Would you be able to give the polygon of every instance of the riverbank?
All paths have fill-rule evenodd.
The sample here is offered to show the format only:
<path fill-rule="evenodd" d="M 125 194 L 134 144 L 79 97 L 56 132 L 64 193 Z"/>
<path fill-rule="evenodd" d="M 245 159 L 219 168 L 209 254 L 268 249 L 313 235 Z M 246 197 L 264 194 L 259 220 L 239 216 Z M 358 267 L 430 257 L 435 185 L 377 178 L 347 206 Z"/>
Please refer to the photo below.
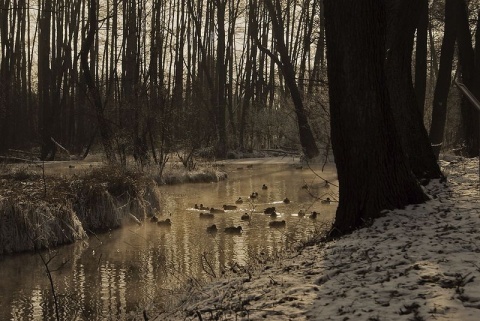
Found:
<path fill-rule="evenodd" d="M 202 287 L 193 287 L 182 298 L 180 306 L 160 314 L 156 311 L 144 311 L 150 320 L 388 320 L 452 320 L 477 321 L 480 308 L 480 202 L 478 180 L 478 159 L 471 160 L 458 157 L 446 157 L 440 163 L 448 179 L 445 184 L 434 180 L 425 189 L 432 199 L 428 203 L 387 212 L 371 226 L 329 243 L 317 243 L 286 254 L 282 258 L 258 267 L 244 267 L 224 278 L 216 280 Z"/>
<path fill-rule="evenodd" d="M 210 166 L 193 171 L 187 171 L 172 166 L 161 178 L 155 171 L 143 171 L 104 165 L 98 162 L 84 163 L 78 162 L 55 162 L 40 166 L 36 165 L 26 165 L 3 166 L 0 173 L 0 255 L 16 253 L 54 247 L 75 242 L 87 238 L 89 234 L 97 233 L 114 229 L 126 224 L 139 224 L 147 218 L 159 212 L 160 197 L 157 189 L 158 185 L 191 182 L 215 182 L 226 178 L 226 173 L 217 170 Z"/>

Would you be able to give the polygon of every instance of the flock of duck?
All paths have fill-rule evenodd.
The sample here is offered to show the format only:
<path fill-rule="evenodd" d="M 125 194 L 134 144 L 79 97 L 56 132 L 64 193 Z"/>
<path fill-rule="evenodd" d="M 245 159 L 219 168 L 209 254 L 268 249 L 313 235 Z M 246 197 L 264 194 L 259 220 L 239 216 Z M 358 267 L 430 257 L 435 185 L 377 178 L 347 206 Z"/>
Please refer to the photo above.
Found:
<path fill-rule="evenodd" d="M 202 204 L 194 204 L 194 210 L 207 211 L 205 212 L 199 212 L 199 219 L 214 219 L 215 214 L 238 209 L 238 205 L 230 205 L 224 204 L 222 208 L 206 207 Z M 170 219 L 168 218 L 164 220 L 159 220 L 157 216 L 153 216 L 150 220 L 152 223 L 156 223 L 158 226 L 169 227 L 172 223 Z M 242 230 L 242 226 L 230 226 L 224 228 L 224 232 L 230 234 L 241 234 Z M 264 209 L 263 213 L 268 215 L 275 219 L 278 215 L 275 207 L 268 207 Z M 273 228 L 282 228 L 286 226 L 286 220 L 274 221 L 269 222 L 269 226 Z M 214 233 L 218 232 L 218 227 L 214 224 L 206 228 L 207 233 Z M 251 217 L 247 212 L 241 215 L 241 221 L 249 221 Z M 316 219 L 319 213 L 313 210 L 308 216 L 309 218 Z M 256 192 L 252 192 L 249 196 L 249 199 L 256 199 L 260 195 Z M 298 212 L 298 217 L 305 217 L 307 212 L 303 209 Z M 324 200 L 320 200 L 322 204 L 329 204 L 333 201 L 328 197 Z M 244 200 L 240 197 L 235 202 L 235 204 L 243 204 Z M 283 201 L 284 204 L 290 204 L 290 200 L 286 197 Z M 268 189 L 267 185 L 263 184 L 262 186 L 262 190 Z"/>

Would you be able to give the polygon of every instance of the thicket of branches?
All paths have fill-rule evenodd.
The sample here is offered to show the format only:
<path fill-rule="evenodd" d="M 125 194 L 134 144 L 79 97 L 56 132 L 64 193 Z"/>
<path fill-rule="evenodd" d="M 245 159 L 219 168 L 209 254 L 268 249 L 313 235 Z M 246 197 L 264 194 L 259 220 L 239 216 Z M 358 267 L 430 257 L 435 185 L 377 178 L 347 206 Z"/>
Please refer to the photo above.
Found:
<path fill-rule="evenodd" d="M 162 151 L 169 151 L 175 147 L 187 149 L 213 146 L 216 153 L 223 157 L 228 149 L 271 148 L 275 146 L 297 147 L 298 141 L 294 112 L 283 77 L 267 51 L 258 50 L 257 44 L 275 54 L 275 48 L 268 13 L 260 1 L 221 0 L 155 1 L 145 0 L 105 1 L 41 0 L 1 0 L 0 4 L 1 52 L 0 84 L 2 95 L 0 102 L 1 153 L 13 148 L 41 147 L 42 159 L 52 159 L 56 147 L 51 138 L 74 154 L 82 155 L 92 141 L 102 143 L 108 159 L 120 161 L 131 155 L 160 160 Z M 322 100 L 320 84 L 324 62 L 319 0 L 298 2 L 289 1 L 283 13 L 287 47 L 297 74 L 299 86 L 307 101 L 314 100 L 317 107 Z M 307 110 L 311 119 L 321 122 L 325 113 L 313 108 Z"/>
<path fill-rule="evenodd" d="M 53 159 L 58 144 L 80 157 L 88 153 L 91 146 L 101 146 L 109 162 L 124 162 L 130 154 L 140 161 L 153 160 L 160 164 L 172 150 L 197 150 L 209 146 L 212 155 L 224 157 L 228 150 L 244 150 L 280 147 L 299 148 L 302 125 L 298 123 L 299 113 L 292 95 L 291 76 L 286 76 L 287 57 L 292 66 L 296 85 L 302 100 L 305 115 L 320 147 L 329 146 L 329 119 L 322 0 L 285 0 L 279 1 L 239 0 L 0 0 L 0 153 L 6 153 L 10 149 L 37 149 L 41 159 Z M 429 127 L 437 77 L 441 71 L 441 44 L 445 22 L 445 1 L 435 0 L 428 3 L 426 30 L 429 38 L 416 42 L 426 44 L 428 52 L 425 59 L 426 81 L 426 98 L 418 104 L 425 105 L 425 121 Z M 449 145 L 459 145 L 466 141 L 464 133 L 459 130 L 460 113 L 451 112 L 446 133 Z M 468 4 L 467 21 L 471 35 L 475 29 L 478 6 L 477 1 L 451 0 Z M 278 42 L 275 21 L 280 21 L 283 41 Z M 459 101 L 459 97 L 451 94 L 450 99 Z"/>

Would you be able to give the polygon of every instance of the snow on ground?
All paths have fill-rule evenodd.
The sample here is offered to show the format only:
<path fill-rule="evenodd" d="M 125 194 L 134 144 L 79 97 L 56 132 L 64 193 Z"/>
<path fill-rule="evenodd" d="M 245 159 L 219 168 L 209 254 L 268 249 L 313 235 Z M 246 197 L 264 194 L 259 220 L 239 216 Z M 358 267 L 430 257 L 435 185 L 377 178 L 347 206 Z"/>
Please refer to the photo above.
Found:
<path fill-rule="evenodd" d="M 214 281 L 188 297 L 176 314 L 159 316 L 158 320 L 370 320 L 480 320 L 480 208 L 478 186 L 478 161 L 449 156 L 440 162 L 448 178 L 447 183 L 433 182 L 425 189 L 432 199 L 426 203 L 388 212 L 371 226 L 333 242 L 305 247 L 297 252 L 286 254 L 284 259 L 276 261 L 249 275 L 245 274 Z"/>

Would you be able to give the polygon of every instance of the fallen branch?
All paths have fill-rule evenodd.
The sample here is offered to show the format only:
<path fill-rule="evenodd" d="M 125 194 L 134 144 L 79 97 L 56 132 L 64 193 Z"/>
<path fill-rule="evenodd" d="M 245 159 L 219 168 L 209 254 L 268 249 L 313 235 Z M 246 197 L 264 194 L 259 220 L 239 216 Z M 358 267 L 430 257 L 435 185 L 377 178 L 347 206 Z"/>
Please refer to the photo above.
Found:
<path fill-rule="evenodd" d="M 70 153 L 68 150 L 56 141 L 55 141 L 53 137 L 49 138 L 51 139 L 51 141 L 61 149 L 66 152 L 69 157 L 70 158 L 71 158 Z"/>

